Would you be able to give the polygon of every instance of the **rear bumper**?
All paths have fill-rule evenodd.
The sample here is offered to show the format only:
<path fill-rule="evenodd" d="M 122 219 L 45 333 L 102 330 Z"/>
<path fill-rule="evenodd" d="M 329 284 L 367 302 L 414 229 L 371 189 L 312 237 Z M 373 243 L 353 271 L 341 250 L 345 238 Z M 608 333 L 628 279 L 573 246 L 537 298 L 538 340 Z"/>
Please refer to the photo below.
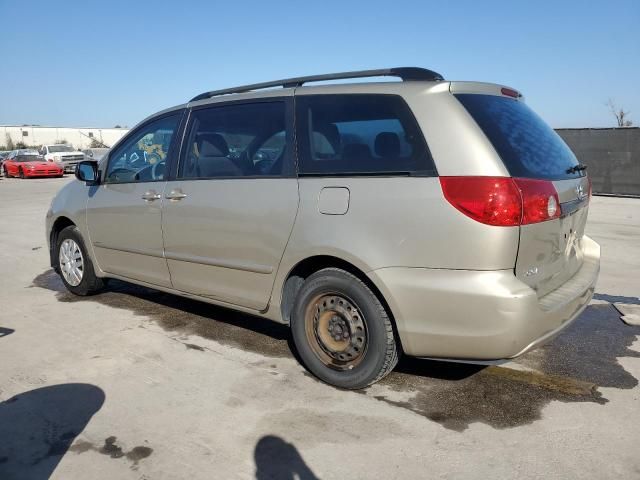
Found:
<path fill-rule="evenodd" d="M 548 341 L 569 325 L 584 309 L 592 298 L 600 267 L 600 246 L 585 235 L 583 239 L 584 262 L 576 274 L 559 288 L 540 298 L 535 291 L 515 277 L 513 270 L 477 271 L 392 267 L 369 272 L 369 276 L 384 295 L 393 313 L 404 352 L 413 356 L 480 361 L 489 361 L 516 357 Z"/>

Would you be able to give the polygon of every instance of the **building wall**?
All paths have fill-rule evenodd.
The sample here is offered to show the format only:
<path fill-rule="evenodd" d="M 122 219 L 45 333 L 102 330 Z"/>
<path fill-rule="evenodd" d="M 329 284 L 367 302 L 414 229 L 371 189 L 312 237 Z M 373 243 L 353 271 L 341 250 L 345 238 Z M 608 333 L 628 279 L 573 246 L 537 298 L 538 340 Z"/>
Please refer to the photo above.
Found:
<path fill-rule="evenodd" d="M 573 151 L 580 162 L 586 164 L 591 178 L 594 193 L 617 194 L 640 196 L 640 128 L 623 128 L 587 129 L 560 129 L 556 130 Z"/>
<path fill-rule="evenodd" d="M 92 140 L 91 136 L 110 147 L 130 130 L 123 128 L 78 128 L 56 127 L 26 126 L 0 126 L 0 145 L 6 145 L 6 139 L 8 134 L 15 144 L 20 141 L 28 145 L 33 145 L 38 146 L 46 144 L 54 144 L 61 140 L 65 140 L 74 147 L 78 149 L 88 148 Z"/>

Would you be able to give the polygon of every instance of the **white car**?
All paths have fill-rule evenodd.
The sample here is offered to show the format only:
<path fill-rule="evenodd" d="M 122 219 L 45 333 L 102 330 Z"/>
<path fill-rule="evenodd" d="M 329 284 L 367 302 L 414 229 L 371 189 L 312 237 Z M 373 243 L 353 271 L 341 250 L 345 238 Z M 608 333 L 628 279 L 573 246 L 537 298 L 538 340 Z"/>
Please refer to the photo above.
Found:
<path fill-rule="evenodd" d="M 63 166 L 65 172 L 74 172 L 78 162 L 85 160 L 85 154 L 74 149 L 71 145 L 65 144 L 56 144 L 54 145 L 43 145 L 39 152 L 48 161 L 58 163 Z"/>

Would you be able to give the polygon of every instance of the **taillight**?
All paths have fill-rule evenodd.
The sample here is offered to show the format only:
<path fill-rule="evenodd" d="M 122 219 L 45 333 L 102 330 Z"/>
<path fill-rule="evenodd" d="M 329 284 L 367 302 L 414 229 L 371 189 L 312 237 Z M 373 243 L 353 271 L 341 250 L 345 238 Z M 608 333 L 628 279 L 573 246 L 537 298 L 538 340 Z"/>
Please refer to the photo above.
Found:
<path fill-rule="evenodd" d="M 512 179 L 508 177 L 441 177 L 440 180 L 445 198 L 456 208 L 469 217 L 484 224 L 499 226 L 519 226 L 522 215 L 522 202 L 519 191 Z"/>
<path fill-rule="evenodd" d="M 561 209 L 557 192 L 551 181 L 530 179 L 514 178 L 514 181 L 520 190 L 522 195 L 523 206 L 522 225 L 542 222 L 560 217 L 561 213 Z"/>
<path fill-rule="evenodd" d="M 484 224 L 496 226 L 515 226 L 541 222 L 557 218 L 562 214 L 557 193 L 552 181 L 504 177 L 440 177 L 440 181 L 444 195 L 448 202 L 467 216 Z"/>

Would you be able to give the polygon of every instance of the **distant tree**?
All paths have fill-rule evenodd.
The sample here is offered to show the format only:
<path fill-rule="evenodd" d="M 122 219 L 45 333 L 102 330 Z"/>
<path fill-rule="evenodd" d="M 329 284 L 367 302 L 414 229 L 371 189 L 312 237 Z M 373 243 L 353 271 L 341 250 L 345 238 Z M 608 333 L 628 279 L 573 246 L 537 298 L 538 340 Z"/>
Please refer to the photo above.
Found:
<path fill-rule="evenodd" d="M 62 139 L 56 140 L 55 143 L 58 144 L 68 144 L 69 142 L 65 139 L 64 138 Z"/>
<path fill-rule="evenodd" d="M 104 144 L 98 140 L 94 138 L 91 142 L 89 146 L 89 148 L 103 148 L 104 146 Z"/>
<path fill-rule="evenodd" d="M 613 100 L 610 97 L 606 105 L 607 105 L 612 113 L 616 119 L 618 127 L 629 127 L 633 125 L 632 121 L 628 119 L 629 111 L 624 111 L 622 107 L 618 109 Z"/>
<path fill-rule="evenodd" d="M 7 150 L 14 150 L 15 148 L 13 141 L 11 137 L 7 132 L 6 134 L 6 146 Z"/>
<path fill-rule="evenodd" d="M 18 141 L 15 145 L 15 149 L 26 149 L 27 147 L 27 146 L 24 142 L 20 141 Z"/>
<path fill-rule="evenodd" d="M 115 126 L 114 128 L 123 128 L 118 124 L 116 125 Z"/>

